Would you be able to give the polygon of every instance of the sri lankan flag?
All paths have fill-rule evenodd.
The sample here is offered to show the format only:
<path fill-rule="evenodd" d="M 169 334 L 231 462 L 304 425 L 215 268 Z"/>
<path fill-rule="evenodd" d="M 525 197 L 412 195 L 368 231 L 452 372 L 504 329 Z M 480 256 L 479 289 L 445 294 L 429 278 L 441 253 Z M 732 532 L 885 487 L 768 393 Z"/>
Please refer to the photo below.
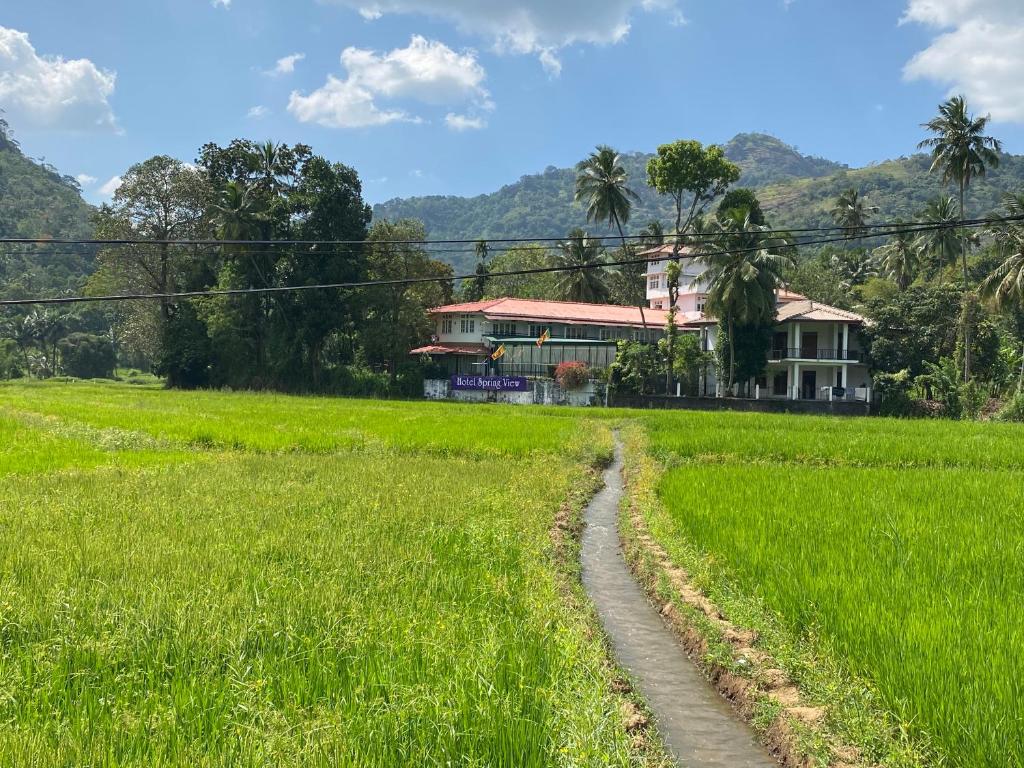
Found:
<path fill-rule="evenodd" d="M 551 338 L 549 329 L 545 329 L 536 342 L 536 346 L 540 347 Z"/>
<path fill-rule="evenodd" d="M 495 361 L 501 358 L 505 355 L 506 351 L 505 345 L 501 343 L 494 351 L 490 356 L 491 361 Z"/>

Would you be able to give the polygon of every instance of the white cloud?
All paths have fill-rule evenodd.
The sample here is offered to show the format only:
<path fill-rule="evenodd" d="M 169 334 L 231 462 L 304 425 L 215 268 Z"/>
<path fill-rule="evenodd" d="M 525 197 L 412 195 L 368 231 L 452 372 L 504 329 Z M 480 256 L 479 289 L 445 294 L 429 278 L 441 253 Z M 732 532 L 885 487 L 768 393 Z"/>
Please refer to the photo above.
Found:
<path fill-rule="evenodd" d="M 67 60 L 60 56 L 38 55 L 26 33 L 0 26 L 0 102 L 17 125 L 80 131 L 119 131 L 108 99 L 114 91 L 116 76 L 113 72 L 100 69 L 88 59 Z"/>
<path fill-rule="evenodd" d="M 246 116 L 251 119 L 261 119 L 267 116 L 269 112 L 268 108 L 262 105 L 256 105 L 249 109 Z"/>
<path fill-rule="evenodd" d="M 273 76 L 281 76 L 291 74 L 294 72 L 296 64 L 306 58 L 304 53 L 293 53 L 278 59 L 273 69 L 267 71 L 266 74 Z"/>
<path fill-rule="evenodd" d="M 901 23 L 920 23 L 935 28 L 939 33 L 927 48 L 915 55 L 904 67 L 904 77 L 909 80 L 926 79 L 948 85 L 951 93 L 963 93 L 972 107 L 980 113 L 991 113 L 993 119 L 1014 122 L 1024 122 L 1024 4 L 1019 0 L 910 0 Z"/>
<path fill-rule="evenodd" d="M 314 122 L 331 127 L 354 128 L 385 124 L 398 121 L 422 122 L 421 118 L 410 115 L 402 109 L 377 107 L 377 98 L 414 100 L 431 105 L 470 103 L 481 109 L 492 109 L 493 105 L 483 84 L 486 74 L 473 51 L 459 53 L 436 41 L 430 41 L 418 35 L 413 36 L 408 47 L 381 54 L 371 50 L 349 47 L 341 53 L 341 62 L 347 73 L 345 80 L 329 74 L 325 85 L 307 95 L 296 91 L 291 94 L 288 109 L 300 122 Z"/>
<path fill-rule="evenodd" d="M 228 10 L 231 6 L 232 0 L 211 0 L 211 5 L 216 8 L 216 7 L 220 7 Z"/>
<path fill-rule="evenodd" d="M 97 180 L 97 178 L 88 174 L 83 173 L 76 175 L 75 179 L 81 187 L 88 187 L 94 184 Z"/>
<path fill-rule="evenodd" d="M 386 14 L 419 14 L 452 21 L 464 32 L 483 36 L 491 40 L 499 51 L 538 54 L 548 72 L 553 72 L 554 50 L 576 43 L 607 44 L 620 42 L 629 33 L 631 16 L 635 10 L 670 12 L 673 23 L 682 23 L 676 0 L 334 0 L 329 1 L 356 9 L 365 19 L 374 20 Z"/>
<path fill-rule="evenodd" d="M 451 129 L 458 132 L 463 132 L 469 130 L 479 130 L 485 128 L 487 124 L 485 120 L 478 116 L 471 116 L 452 113 L 448 113 L 445 118 L 446 125 Z"/>
<path fill-rule="evenodd" d="M 122 184 L 122 177 L 115 175 L 102 185 L 98 190 L 100 194 L 106 197 L 110 197 L 115 194 Z"/>

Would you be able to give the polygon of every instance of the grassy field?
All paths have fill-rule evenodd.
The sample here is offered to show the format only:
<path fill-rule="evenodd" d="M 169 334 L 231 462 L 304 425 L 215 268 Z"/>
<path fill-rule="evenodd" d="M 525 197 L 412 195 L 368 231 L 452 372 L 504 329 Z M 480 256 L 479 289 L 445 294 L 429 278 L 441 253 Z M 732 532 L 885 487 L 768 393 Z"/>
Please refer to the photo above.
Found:
<path fill-rule="evenodd" d="M 658 757 L 638 750 L 623 724 L 600 639 L 576 587 L 553 555 L 551 531 L 557 510 L 593 489 L 593 467 L 611 454 L 611 425 L 626 419 L 642 426 L 651 453 L 666 468 L 648 524 L 655 538 L 724 605 L 763 612 L 780 631 L 855 682 L 892 721 L 862 725 L 866 758 L 887 765 L 918 765 L 920 753 L 939 755 L 951 767 L 1024 765 L 1024 502 L 1024 432 L 1014 425 L 697 413 L 663 413 L 361 401 L 246 394 L 168 392 L 156 387 L 79 383 L 0 384 L 0 765 L 196 766 L 331 765 L 635 765 Z M 817 704 L 864 713 L 825 677 L 800 680 Z M 914 739 L 905 759 L 892 757 L 901 731 Z"/>
<path fill-rule="evenodd" d="M 553 559 L 551 532 L 556 510 L 594 485 L 590 467 L 610 454 L 609 430 L 568 416 L 542 417 L 523 410 L 205 393 L 75 383 L 0 387 L 0 764 L 45 766 L 630 765 L 642 759 L 625 730 L 600 641 Z"/>
<path fill-rule="evenodd" d="M 684 564 L 692 547 L 703 556 L 711 579 L 721 589 L 734 589 L 769 608 L 791 630 L 871 686 L 904 728 L 928 742 L 954 766 L 1024 766 L 1024 612 L 1019 604 L 1024 584 L 1024 434 L 1014 425 L 779 417 L 738 414 L 673 414 L 648 417 L 652 452 L 671 468 L 661 482 L 662 513 L 651 515 L 652 533 Z"/>

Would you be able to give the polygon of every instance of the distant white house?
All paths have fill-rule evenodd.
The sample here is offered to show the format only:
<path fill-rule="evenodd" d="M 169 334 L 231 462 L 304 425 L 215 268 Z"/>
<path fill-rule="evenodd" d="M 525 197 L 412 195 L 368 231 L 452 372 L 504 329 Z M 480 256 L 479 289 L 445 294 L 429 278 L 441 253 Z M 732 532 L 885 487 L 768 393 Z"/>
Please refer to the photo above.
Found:
<path fill-rule="evenodd" d="M 766 374 L 745 384 L 748 391 L 767 398 L 824 400 L 833 399 L 870 399 L 871 375 L 864 355 L 860 332 L 867 320 L 858 314 L 827 305 L 786 290 L 777 292 L 777 324 L 770 350 Z M 680 258 L 680 287 L 677 302 L 677 322 L 681 329 L 699 333 L 703 350 L 714 351 L 717 340 L 717 319 L 705 314 L 708 286 L 698 279 L 705 268 L 683 249 Z M 668 310 L 667 259 L 650 261 L 647 270 L 647 298 L 651 309 Z M 719 394 L 719 387 L 712 368 L 701 381 L 702 394 Z M 671 255 L 673 246 L 667 245 L 640 254 L 649 259 Z"/>

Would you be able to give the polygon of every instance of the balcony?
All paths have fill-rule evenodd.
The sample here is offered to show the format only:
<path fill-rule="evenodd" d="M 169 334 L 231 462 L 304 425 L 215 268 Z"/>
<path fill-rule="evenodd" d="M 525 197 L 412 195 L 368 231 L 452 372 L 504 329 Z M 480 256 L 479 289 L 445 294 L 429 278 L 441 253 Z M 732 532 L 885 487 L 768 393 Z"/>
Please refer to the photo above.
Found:
<path fill-rule="evenodd" d="M 784 361 L 789 360 L 798 361 L 859 362 L 862 354 L 859 350 L 825 349 L 794 348 L 772 348 L 769 353 L 768 361 Z"/>

